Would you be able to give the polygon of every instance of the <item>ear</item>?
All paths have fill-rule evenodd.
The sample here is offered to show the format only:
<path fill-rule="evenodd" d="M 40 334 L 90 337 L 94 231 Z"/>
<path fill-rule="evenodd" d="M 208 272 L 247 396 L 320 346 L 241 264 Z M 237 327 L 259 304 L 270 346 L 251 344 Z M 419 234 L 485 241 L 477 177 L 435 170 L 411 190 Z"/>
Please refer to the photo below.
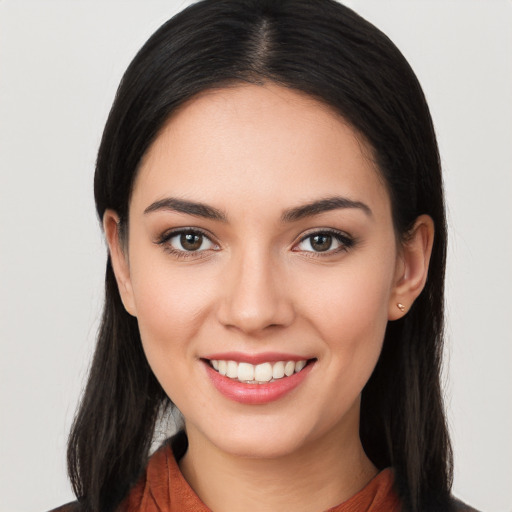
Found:
<path fill-rule="evenodd" d="M 112 210 L 106 210 L 103 217 L 103 226 L 114 272 L 122 302 L 127 312 L 133 316 L 136 316 L 136 312 L 130 274 L 127 247 L 123 245 L 123 241 L 120 235 L 120 223 L 118 214 Z"/>
<path fill-rule="evenodd" d="M 401 250 L 398 256 L 393 288 L 388 307 L 388 320 L 395 320 L 404 316 L 424 288 L 427 278 L 434 237 L 434 223 L 431 217 L 427 215 L 421 215 L 417 219 L 405 242 L 401 245 Z"/>

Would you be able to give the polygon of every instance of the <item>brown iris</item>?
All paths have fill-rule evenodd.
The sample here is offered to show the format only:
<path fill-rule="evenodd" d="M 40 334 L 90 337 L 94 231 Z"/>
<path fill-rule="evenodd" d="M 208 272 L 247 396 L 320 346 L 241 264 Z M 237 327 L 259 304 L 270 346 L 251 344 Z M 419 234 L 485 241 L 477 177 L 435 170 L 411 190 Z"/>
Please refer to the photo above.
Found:
<path fill-rule="evenodd" d="M 194 233 L 183 233 L 180 237 L 180 241 L 181 245 L 185 250 L 190 251 L 194 251 L 200 248 L 202 244 L 203 240 L 203 235 Z"/>
<path fill-rule="evenodd" d="M 332 236 L 327 234 L 318 234 L 313 236 L 312 236 L 310 240 L 311 246 L 314 250 L 320 252 L 326 251 L 331 248 L 332 242 Z"/>

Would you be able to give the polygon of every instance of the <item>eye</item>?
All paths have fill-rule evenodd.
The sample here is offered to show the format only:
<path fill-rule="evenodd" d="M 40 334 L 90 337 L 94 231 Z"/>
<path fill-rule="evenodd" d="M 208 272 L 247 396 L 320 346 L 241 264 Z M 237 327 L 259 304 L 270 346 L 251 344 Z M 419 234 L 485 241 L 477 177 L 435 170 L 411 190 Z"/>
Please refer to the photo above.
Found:
<path fill-rule="evenodd" d="M 177 234 L 171 237 L 168 242 L 173 248 L 177 250 L 192 251 L 198 251 L 210 249 L 213 247 L 213 243 L 206 236 L 199 232 L 182 232 L 184 233 Z"/>
<path fill-rule="evenodd" d="M 354 240 L 349 236 L 337 231 L 319 231 L 303 237 L 294 250 L 307 252 L 320 253 L 336 253 L 340 251 L 347 250 L 354 245 Z"/>
<path fill-rule="evenodd" d="M 217 249 L 217 245 L 204 233 L 196 229 L 187 229 L 185 230 L 173 231 L 163 234 L 157 243 L 164 246 L 166 250 L 178 256 L 184 257 L 213 249 Z"/>

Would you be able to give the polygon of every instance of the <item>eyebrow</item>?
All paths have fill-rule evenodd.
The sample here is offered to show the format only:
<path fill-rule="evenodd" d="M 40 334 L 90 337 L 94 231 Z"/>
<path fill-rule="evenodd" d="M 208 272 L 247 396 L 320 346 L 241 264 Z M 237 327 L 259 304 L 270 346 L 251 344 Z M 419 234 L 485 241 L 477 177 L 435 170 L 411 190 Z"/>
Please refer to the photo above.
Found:
<path fill-rule="evenodd" d="M 361 209 L 367 216 L 372 216 L 372 211 L 367 205 L 361 202 L 338 196 L 318 200 L 296 207 L 285 210 L 281 217 L 281 222 L 286 223 L 294 222 L 304 218 L 314 216 L 329 211 L 337 209 Z M 222 211 L 216 208 L 203 203 L 168 197 L 157 201 L 153 203 L 144 210 L 144 214 L 162 210 L 169 210 L 190 215 L 223 222 L 228 222 L 227 215 Z"/>
<path fill-rule="evenodd" d="M 371 209 L 366 204 L 359 201 L 354 201 L 344 197 L 336 196 L 326 198 L 314 201 L 310 203 L 289 209 L 283 213 L 281 218 L 282 222 L 293 222 L 304 218 L 314 216 L 329 211 L 337 209 L 360 209 L 367 215 L 371 217 L 372 213 Z"/>
<path fill-rule="evenodd" d="M 227 222 L 227 217 L 225 213 L 218 209 L 202 203 L 174 198 L 166 198 L 153 203 L 144 210 L 144 214 L 146 214 L 161 210 L 169 210 L 187 214 L 190 215 L 225 222 Z"/>

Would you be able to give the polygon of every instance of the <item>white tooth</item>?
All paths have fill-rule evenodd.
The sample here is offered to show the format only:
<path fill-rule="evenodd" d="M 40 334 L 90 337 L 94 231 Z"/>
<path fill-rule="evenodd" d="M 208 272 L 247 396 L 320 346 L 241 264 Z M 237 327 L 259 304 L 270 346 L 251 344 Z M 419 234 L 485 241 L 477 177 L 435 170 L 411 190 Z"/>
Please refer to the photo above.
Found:
<path fill-rule="evenodd" d="M 228 361 L 227 364 L 226 376 L 230 378 L 236 379 L 238 375 L 238 364 L 234 361 Z"/>
<path fill-rule="evenodd" d="M 295 371 L 296 373 L 301 371 L 305 366 L 306 365 L 306 361 L 304 360 L 300 360 L 302 361 L 297 361 L 295 364 Z"/>
<path fill-rule="evenodd" d="M 211 363 L 214 369 L 217 370 L 219 369 L 219 361 L 215 360 L 212 360 Z"/>
<path fill-rule="evenodd" d="M 272 375 L 274 379 L 279 379 L 285 376 L 285 363 L 281 361 L 278 362 L 276 362 L 273 366 Z"/>
<path fill-rule="evenodd" d="M 226 375 L 227 369 L 227 365 L 226 361 L 223 360 L 219 360 L 218 365 L 219 366 L 218 370 L 221 375 Z"/>
<path fill-rule="evenodd" d="M 243 362 L 242 362 L 238 364 L 238 380 L 242 382 L 245 381 L 250 381 L 254 380 L 254 366 L 251 364 Z"/>
<path fill-rule="evenodd" d="M 286 376 L 292 376 L 295 370 L 295 362 L 293 361 L 287 361 L 285 365 L 284 372 Z"/>
<path fill-rule="evenodd" d="M 272 364 L 268 363 L 263 363 L 255 366 L 254 375 L 254 380 L 262 382 L 267 382 L 271 380 L 272 376 Z"/>

